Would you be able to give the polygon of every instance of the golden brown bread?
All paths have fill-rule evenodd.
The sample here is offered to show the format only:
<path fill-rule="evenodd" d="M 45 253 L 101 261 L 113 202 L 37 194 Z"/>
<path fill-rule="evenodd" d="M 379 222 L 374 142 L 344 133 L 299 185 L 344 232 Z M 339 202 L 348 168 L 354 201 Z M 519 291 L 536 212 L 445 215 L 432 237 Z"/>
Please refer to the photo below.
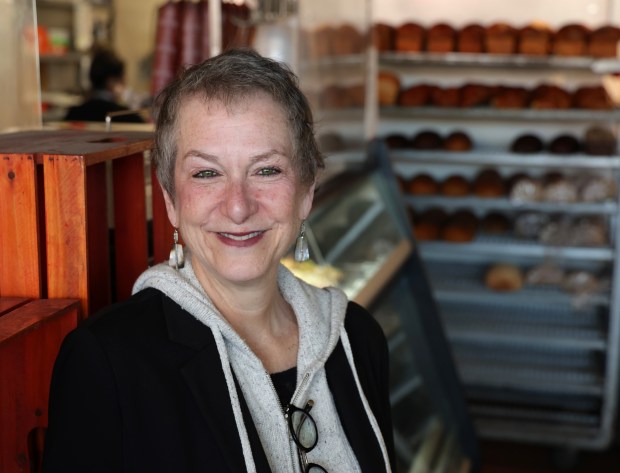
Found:
<path fill-rule="evenodd" d="M 461 87 L 455 87 L 436 87 L 431 90 L 430 97 L 430 104 L 439 107 L 459 107 L 460 101 Z"/>
<path fill-rule="evenodd" d="M 425 106 L 430 104 L 432 91 L 438 87 L 427 84 L 415 84 L 401 91 L 398 98 L 398 105 L 405 106 Z"/>
<path fill-rule="evenodd" d="M 408 181 L 406 187 L 406 191 L 411 194 L 416 195 L 430 195 L 438 193 L 439 186 L 437 182 L 431 175 L 424 173 L 415 176 Z"/>
<path fill-rule="evenodd" d="M 504 264 L 496 264 L 487 269 L 485 276 L 485 283 L 488 288 L 495 291 L 504 292 L 508 292 L 520 290 L 523 286 L 524 277 L 521 270 L 515 265 L 503 263 Z"/>
<path fill-rule="evenodd" d="M 478 226 L 478 219 L 470 210 L 460 210 L 449 216 L 440 230 L 440 238 L 445 241 L 456 243 L 464 243 L 472 241 L 476 234 Z"/>
<path fill-rule="evenodd" d="M 484 41 L 486 30 L 481 24 L 469 24 L 461 28 L 457 33 L 457 38 L 456 51 L 464 53 L 482 53 L 485 51 L 484 46 Z"/>
<path fill-rule="evenodd" d="M 388 71 L 380 71 L 378 77 L 377 85 L 378 89 L 377 91 L 379 106 L 391 106 L 396 104 L 400 89 L 400 78 L 395 74 Z"/>
<path fill-rule="evenodd" d="M 485 48 L 487 53 L 496 54 L 512 54 L 516 52 L 517 44 L 517 29 L 507 23 L 499 22 L 491 25 L 487 28 L 485 36 Z"/>
<path fill-rule="evenodd" d="M 341 55 L 358 54 L 362 52 L 364 48 L 364 38 L 357 28 L 350 24 L 344 24 L 334 29 L 332 35 L 332 42 L 331 46 L 333 55 Z"/>
<path fill-rule="evenodd" d="M 550 53 L 553 34 L 551 29 L 546 25 L 539 23 L 534 23 L 521 28 L 518 32 L 518 44 L 517 49 L 519 54 L 534 55 L 546 55 Z"/>
<path fill-rule="evenodd" d="M 442 181 L 440 185 L 440 193 L 446 196 L 453 197 L 459 197 L 469 195 L 471 192 L 471 187 L 470 183 L 466 178 L 461 175 L 455 175 L 457 174 L 449 176 Z"/>
<path fill-rule="evenodd" d="M 408 22 L 398 26 L 395 30 L 395 50 L 403 52 L 419 52 L 425 50 L 426 29 L 418 23 Z"/>
<path fill-rule="evenodd" d="M 535 109 L 567 109 L 571 107 L 573 99 L 571 93 L 560 87 L 552 84 L 540 84 L 531 91 L 529 107 Z"/>
<path fill-rule="evenodd" d="M 582 24 L 572 23 L 563 26 L 557 30 L 552 42 L 551 50 L 552 54 L 563 56 L 581 56 L 586 54 L 587 50 L 588 37 L 591 30 Z"/>
<path fill-rule="evenodd" d="M 599 85 L 593 85 L 591 86 L 586 86 L 580 87 L 573 92 L 573 106 L 576 108 L 598 110 L 608 110 L 613 108 L 613 103 L 609 95 L 603 86 Z"/>
<path fill-rule="evenodd" d="M 606 25 L 596 29 L 590 33 L 589 40 L 587 47 L 587 54 L 591 56 L 599 58 L 610 57 L 616 57 L 618 54 L 618 43 L 620 40 L 620 28 L 610 25 Z"/>
<path fill-rule="evenodd" d="M 482 169 L 476 176 L 473 182 L 473 191 L 476 196 L 484 198 L 494 198 L 503 196 L 506 192 L 506 186 L 503 179 L 497 170 L 493 169 Z"/>
<path fill-rule="evenodd" d="M 391 25 L 383 23 L 374 23 L 371 29 L 371 33 L 372 43 L 375 48 L 380 52 L 385 51 L 393 51 L 395 46 L 394 44 L 395 40 L 395 28 Z"/>
<path fill-rule="evenodd" d="M 463 152 L 471 150 L 473 146 L 472 140 L 467 133 L 463 131 L 458 130 L 450 133 L 446 136 L 443 142 L 443 149 L 449 151 Z"/>
<path fill-rule="evenodd" d="M 441 53 L 451 52 L 455 50 L 456 33 L 455 29 L 450 25 L 446 23 L 439 23 L 431 26 L 427 31 L 427 51 Z"/>

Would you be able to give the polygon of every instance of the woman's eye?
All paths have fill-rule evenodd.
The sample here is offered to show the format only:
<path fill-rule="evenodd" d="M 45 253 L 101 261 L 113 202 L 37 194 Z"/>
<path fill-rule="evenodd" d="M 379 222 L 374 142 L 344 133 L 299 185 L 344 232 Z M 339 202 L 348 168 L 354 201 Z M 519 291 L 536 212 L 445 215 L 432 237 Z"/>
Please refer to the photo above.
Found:
<path fill-rule="evenodd" d="M 273 167 L 269 167 L 267 168 L 263 168 L 259 170 L 258 174 L 263 176 L 267 176 L 276 175 L 280 173 L 280 169 Z"/>
<path fill-rule="evenodd" d="M 217 176 L 218 174 L 216 171 L 209 169 L 205 170 L 203 170 L 196 172 L 193 176 L 193 177 L 198 178 L 211 178 Z"/>

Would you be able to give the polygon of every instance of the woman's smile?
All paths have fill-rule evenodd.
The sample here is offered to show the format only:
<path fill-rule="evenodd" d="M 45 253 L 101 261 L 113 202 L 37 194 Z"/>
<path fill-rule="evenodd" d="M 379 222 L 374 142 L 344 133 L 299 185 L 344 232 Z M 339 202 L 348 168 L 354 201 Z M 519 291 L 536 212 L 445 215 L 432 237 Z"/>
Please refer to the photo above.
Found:
<path fill-rule="evenodd" d="M 241 233 L 229 233 L 225 232 L 217 233 L 220 240 L 225 244 L 230 246 L 241 247 L 248 247 L 258 243 L 261 239 L 265 232 L 263 231 L 253 231 L 255 232 Z"/>

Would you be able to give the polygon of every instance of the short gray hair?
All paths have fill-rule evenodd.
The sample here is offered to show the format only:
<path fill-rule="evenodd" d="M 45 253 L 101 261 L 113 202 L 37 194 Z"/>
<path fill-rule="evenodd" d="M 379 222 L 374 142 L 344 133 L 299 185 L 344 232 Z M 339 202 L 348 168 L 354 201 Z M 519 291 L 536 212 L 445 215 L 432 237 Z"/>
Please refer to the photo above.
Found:
<path fill-rule="evenodd" d="M 209 101 L 213 100 L 220 101 L 228 106 L 260 92 L 266 93 L 281 106 L 286 116 L 293 143 L 293 151 L 292 162 L 301 184 L 308 187 L 315 182 L 319 169 L 324 168 L 324 159 L 316 141 L 312 113 L 308 101 L 300 89 L 297 77 L 286 64 L 262 56 L 252 49 L 231 49 L 219 55 L 187 68 L 158 95 L 155 104 L 156 124 L 153 157 L 159 181 L 173 200 L 175 195 L 174 180 L 174 173 L 177 150 L 178 127 L 178 119 L 181 108 L 187 100 L 196 97 Z"/>

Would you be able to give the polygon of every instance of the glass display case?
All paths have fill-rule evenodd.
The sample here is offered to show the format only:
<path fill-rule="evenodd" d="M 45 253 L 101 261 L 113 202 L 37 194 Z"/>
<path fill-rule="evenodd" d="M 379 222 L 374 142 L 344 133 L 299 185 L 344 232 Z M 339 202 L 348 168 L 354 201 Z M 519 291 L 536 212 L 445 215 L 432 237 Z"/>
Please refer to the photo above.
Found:
<path fill-rule="evenodd" d="M 308 218 L 307 233 L 310 246 L 311 262 L 287 264 L 300 276 L 317 285 L 338 285 L 349 297 L 367 308 L 376 318 L 386 334 L 390 351 L 390 388 L 396 451 L 400 472 L 472 472 L 478 470 L 478 453 L 476 435 L 468 414 L 461 386 L 416 246 L 395 178 L 391 171 L 385 150 L 380 143 L 373 142 L 369 147 L 367 157 L 324 180 L 318 188 L 313 210 Z"/>

